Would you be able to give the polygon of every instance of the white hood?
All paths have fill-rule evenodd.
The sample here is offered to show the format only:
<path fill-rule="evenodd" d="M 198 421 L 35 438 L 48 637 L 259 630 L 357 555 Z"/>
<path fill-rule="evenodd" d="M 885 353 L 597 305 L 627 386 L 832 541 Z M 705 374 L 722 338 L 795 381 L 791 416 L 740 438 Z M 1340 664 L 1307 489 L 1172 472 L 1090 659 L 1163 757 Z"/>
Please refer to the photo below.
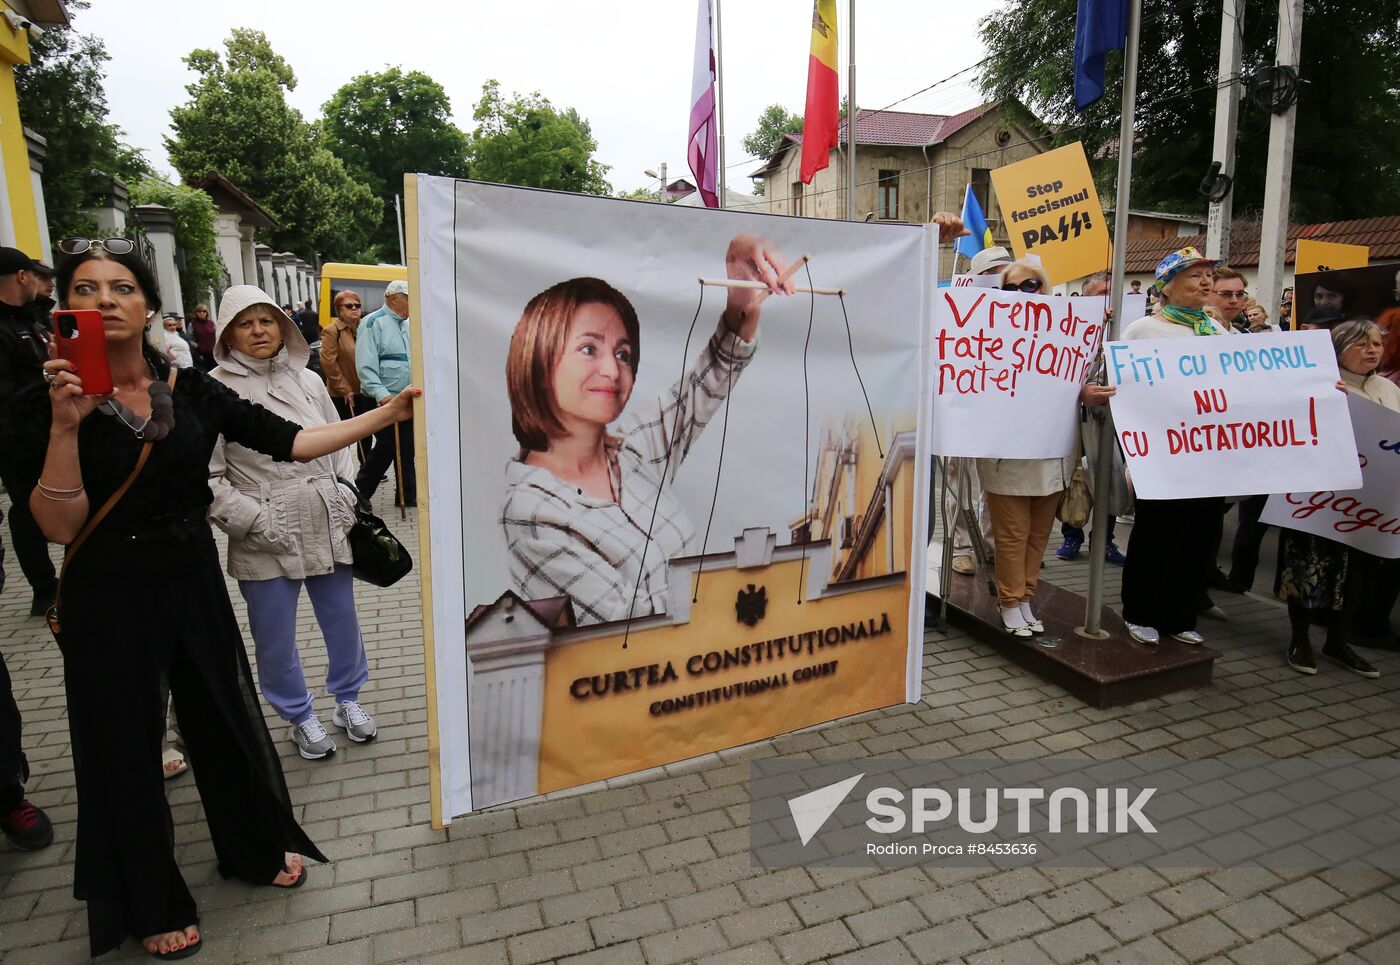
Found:
<path fill-rule="evenodd" d="M 304 370 L 310 359 L 309 346 L 298 328 L 277 305 L 274 299 L 261 289 L 252 285 L 240 285 L 227 288 L 220 301 L 215 327 L 215 344 L 213 355 L 218 365 L 237 372 L 244 368 L 225 346 L 222 339 L 223 332 L 238 314 L 251 306 L 265 304 L 271 307 L 281 321 L 283 346 L 287 354 L 287 365 L 297 371 Z"/>

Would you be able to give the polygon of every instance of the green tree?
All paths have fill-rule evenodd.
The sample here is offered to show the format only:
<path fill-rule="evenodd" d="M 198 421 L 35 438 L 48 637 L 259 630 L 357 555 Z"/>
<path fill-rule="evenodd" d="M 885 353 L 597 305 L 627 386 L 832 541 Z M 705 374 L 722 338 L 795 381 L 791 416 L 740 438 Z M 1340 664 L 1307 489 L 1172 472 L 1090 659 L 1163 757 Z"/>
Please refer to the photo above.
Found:
<path fill-rule="evenodd" d="M 480 180 L 601 195 L 612 192 L 605 176 L 609 168 L 592 157 L 597 148 L 589 123 L 572 108 L 560 111 L 538 92 L 525 96 L 515 94 L 508 100 L 502 96 L 497 80 L 485 82 L 482 97 L 475 107 L 473 115 L 479 126 L 468 136 L 471 176 Z"/>
<path fill-rule="evenodd" d="M 402 192 L 403 174 L 413 172 L 458 177 L 467 175 L 467 137 L 452 121 L 450 101 L 444 89 L 427 74 L 393 67 L 381 72 L 360 74 L 340 88 L 324 106 L 320 126 L 327 146 L 344 164 L 353 177 L 369 186 L 382 203 L 382 215 L 372 240 L 380 253 L 379 260 L 398 260 L 398 241 L 394 196 Z"/>
<path fill-rule="evenodd" d="M 189 101 L 170 110 L 174 135 L 165 140 L 171 162 L 184 180 L 192 182 L 215 169 L 236 183 L 280 223 L 266 240 L 275 247 L 295 251 L 309 258 L 316 251 L 330 260 L 363 250 L 382 217 L 382 206 L 368 186 L 355 179 L 327 146 L 322 135 L 286 102 L 286 93 L 297 86 L 291 66 L 274 51 L 262 31 L 236 28 L 225 42 L 223 56 L 213 50 L 195 49 L 183 60 L 199 77 L 186 87 Z"/>
<path fill-rule="evenodd" d="M 73 235 L 91 235 L 97 230 L 94 220 L 82 211 L 89 198 L 92 171 L 98 171 L 130 180 L 153 173 L 141 153 L 122 142 L 123 130 L 107 122 L 108 107 L 103 86 L 104 65 L 110 58 L 101 39 L 67 27 L 49 29 L 30 37 L 30 65 L 15 68 L 16 91 L 23 124 L 47 140 L 47 152 L 42 179 L 50 232 L 54 240 Z M 88 3 L 77 0 L 68 4 L 73 11 L 87 9 Z"/>
<path fill-rule="evenodd" d="M 758 120 L 755 130 L 742 139 L 742 148 L 753 158 L 768 159 L 779 147 L 788 133 L 799 133 L 803 130 L 804 119 L 802 115 L 791 113 L 779 104 L 773 104 L 764 109 Z M 764 189 L 764 182 L 757 179 L 754 183 L 754 193 L 762 196 Z"/>
<path fill-rule="evenodd" d="M 742 147 L 752 158 L 767 159 L 774 153 L 789 133 L 801 133 L 804 121 L 803 116 L 787 111 L 781 104 L 773 104 L 764 109 L 758 120 L 755 130 L 742 139 Z"/>
<path fill-rule="evenodd" d="M 203 191 L 192 187 L 172 184 L 157 177 L 134 182 L 130 187 L 131 205 L 158 204 L 170 209 L 175 219 L 175 240 L 184 253 L 184 265 L 180 272 L 181 287 L 189 307 L 201 300 L 210 289 L 222 287 L 226 280 L 226 268 L 217 251 L 215 220 L 217 210 L 210 196 Z M 181 307 L 171 305 L 167 309 L 175 310 Z"/>
<path fill-rule="evenodd" d="M 1400 0 L 1308 0 L 1305 4 L 1291 214 L 1295 223 L 1361 218 L 1400 210 L 1400 42 Z M 1136 118 L 1137 140 L 1132 189 L 1133 206 L 1200 213 L 1208 203 L 1196 190 L 1211 161 L 1221 13 L 1220 0 L 1153 0 L 1144 4 Z M 1116 154 L 1122 74 L 1122 56 L 1110 53 L 1104 98 L 1081 114 L 1073 108 L 1072 57 L 1076 0 L 1007 0 L 980 24 L 989 57 L 981 79 L 985 91 L 994 97 L 1019 99 L 1056 133 L 1057 144 L 1082 139 L 1091 157 Z M 1234 190 L 1235 217 L 1258 215 L 1262 208 L 1270 114 L 1247 97 L 1240 118 Z M 1241 23 L 1245 77 L 1274 63 L 1277 7 L 1251 2 Z"/>

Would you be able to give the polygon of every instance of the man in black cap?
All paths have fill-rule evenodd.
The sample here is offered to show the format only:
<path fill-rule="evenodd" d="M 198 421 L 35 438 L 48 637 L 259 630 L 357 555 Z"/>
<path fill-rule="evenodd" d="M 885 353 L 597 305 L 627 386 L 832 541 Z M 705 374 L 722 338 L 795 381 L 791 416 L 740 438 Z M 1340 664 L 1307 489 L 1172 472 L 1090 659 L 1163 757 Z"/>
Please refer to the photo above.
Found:
<path fill-rule="evenodd" d="M 48 320 L 55 302 L 40 294 L 41 279 L 31 259 L 19 249 L 0 246 L 0 419 L 8 418 L 15 396 L 29 385 L 43 385 L 42 365 L 48 358 Z M 53 600 L 56 578 L 46 540 L 29 512 L 28 503 L 29 489 L 20 482 L 14 467 L 0 451 L 0 477 L 11 500 L 10 525 L 13 547 L 25 577 L 33 592 L 31 615 L 42 615 Z"/>
<path fill-rule="evenodd" d="M 34 322 L 41 312 L 46 316 L 49 308 L 36 302 L 41 282 L 30 259 L 16 248 L 0 247 L 0 418 L 5 418 L 8 403 L 22 386 L 42 382 L 41 365 L 47 358 L 46 337 Z M 24 783 L 28 778 L 28 764 L 21 746 L 21 716 L 13 695 L 8 670 L 0 653 L 0 832 L 13 847 L 35 851 L 52 843 L 53 826 L 43 811 L 33 806 L 25 797 Z M 11 529 L 24 573 L 35 590 L 34 607 L 42 601 L 45 609 L 53 597 L 54 571 L 48 556 L 47 543 L 28 511 L 28 491 L 18 487 L 0 452 L 0 476 L 12 501 Z M 4 586 L 4 570 L 0 564 L 0 589 Z M 3 548 L 0 544 L 0 561 L 3 565 Z"/>

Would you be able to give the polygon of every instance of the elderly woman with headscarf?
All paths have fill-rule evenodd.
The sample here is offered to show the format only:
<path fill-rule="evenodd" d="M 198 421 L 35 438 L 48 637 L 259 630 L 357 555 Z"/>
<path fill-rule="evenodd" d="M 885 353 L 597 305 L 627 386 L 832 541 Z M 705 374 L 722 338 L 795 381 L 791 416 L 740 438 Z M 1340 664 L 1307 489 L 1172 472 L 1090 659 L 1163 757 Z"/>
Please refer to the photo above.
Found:
<path fill-rule="evenodd" d="M 1182 499 L 1138 499 L 1122 582 L 1123 616 L 1133 640 L 1155 647 L 1163 632 L 1184 643 L 1200 646 L 1205 640 L 1196 630 L 1197 617 L 1210 577 L 1215 570 L 1214 551 L 1220 542 L 1223 504 L 1221 497 Z M 1230 327 L 1214 319 L 1205 309 L 1212 291 L 1213 271 L 1217 264 L 1194 248 L 1184 248 L 1165 257 L 1156 268 L 1155 279 L 1163 297 L 1157 313 L 1132 321 L 1120 336 L 1125 340 L 1171 337 L 1210 337 L 1231 334 Z"/>
<path fill-rule="evenodd" d="M 1314 623 L 1326 628 L 1322 656 L 1362 677 L 1378 677 L 1380 672 L 1350 648 L 1353 630 L 1359 619 L 1368 637 L 1375 636 L 1371 623 L 1388 631 L 1389 612 L 1396 599 L 1396 561 L 1381 559 L 1320 536 L 1285 529 L 1281 535 L 1276 593 L 1287 603 L 1291 629 L 1287 661 L 1298 672 L 1310 675 L 1318 672 L 1308 633 Z M 1400 413 L 1400 388 L 1376 373 L 1383 352 L 1380 328 L 1370 321 L 1354 320 L 1339 324 L 1330 331 L 1346 390 Z"/>
<path fill-rule="evenodd" d="M 367 661 L 355 608 L 348 533 L 355 520 L 356 495 L 347 481 L 355 469 L 350 449 L 343 449 L 306 463 L 284 463 L 226 438 L 215 448 L 209 469 L 214 497 L 210 519 L 229 535 L 227 568 L 247 603 L 262 695 L 291 727 L 291 737 L 303 759 L 315 760 L 333 753 L 337 746 L 315 714 L 297 650 L 296 617 L 303 585 L 310 599 L 328 651 L 327 689 L 336 701 L 332 720 L 354 743 L 374 739 L 378 729 L 358 700 L 368 676 Z M 296 424 L 313 427 L 340 421 L 322 379 L 308 370 L 309 348 L 299 328 L 259 287 L 246 285 L 229 288 L 219 306 L 212 377 L 243 397 Z"/>

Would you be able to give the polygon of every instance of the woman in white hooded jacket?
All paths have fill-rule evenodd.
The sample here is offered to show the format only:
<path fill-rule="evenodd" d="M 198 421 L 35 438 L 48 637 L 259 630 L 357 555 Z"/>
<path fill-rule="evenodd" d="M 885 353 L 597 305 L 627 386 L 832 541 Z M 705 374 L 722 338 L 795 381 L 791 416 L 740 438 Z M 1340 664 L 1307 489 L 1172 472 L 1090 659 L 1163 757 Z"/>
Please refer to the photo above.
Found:
<path fill-rule="evenodd" d="M 302 585 L 310 598 L 328 650 L 327 689 L 336 699 L 333 721 L 356 743 L 374 738 L 376 726 L 357 698 L 369 675 L 355 608 L 350 549 L 346 537 L 355 519 L 355 493 L 336 479 L 351 479 L 355 464 L 348 448 L 306 463 L 281 463 L 241 445 L 220 438 L 210 462 L 211 520 L 228 534 L 228 570 L 247 602 L 262 695 L 291 726 L 291 736 L 303 759 L 320 759 L 337 749 L 315 713 L 300 662 L 296 640 L 296 615 Z M 306 428 L 334 422 L 339 418 L 322 380 L 306 368 L 310 354 L 305 338 L 269 295 L 253 285 L 228 288 L 218 308 L 212 377 L 244 398 Z"/>

